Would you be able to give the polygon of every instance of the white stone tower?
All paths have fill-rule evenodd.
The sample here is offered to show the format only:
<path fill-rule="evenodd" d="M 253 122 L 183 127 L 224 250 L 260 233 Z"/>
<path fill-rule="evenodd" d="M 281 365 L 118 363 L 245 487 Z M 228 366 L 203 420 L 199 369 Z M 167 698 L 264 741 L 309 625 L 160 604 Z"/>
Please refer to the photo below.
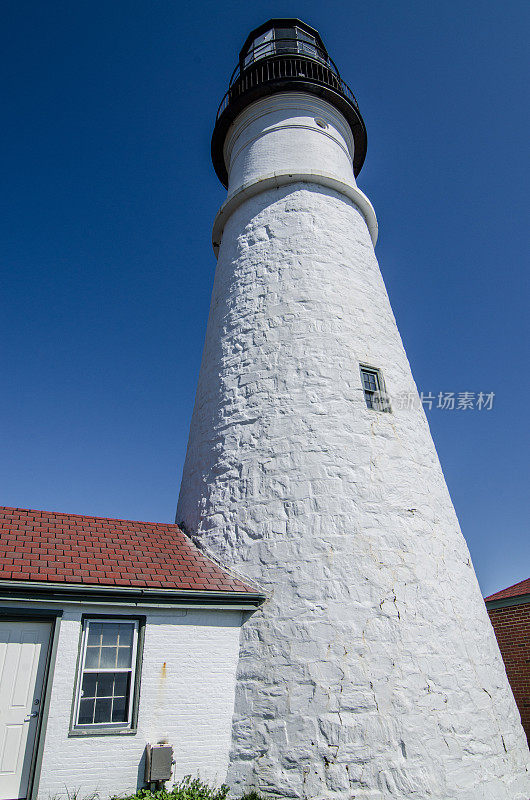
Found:
<path fill-rule="evenodd" d="M 176 519 L 204 549 L 261 587 L 270 599 L 243 626 L 228 780 L 237 793 L 254 788 L 266 794 L 296 798 L 455 800 L 529 800 L 530 788 L 526 742 L 466 546 L 459 527 L 420 402 L 402 408 L 395 398 L 417 393 L 373 250 L 378 230 L 374 210 L 355 182 L 366 154 L 366 130 L 354 98 L 329 57 L 317 31 L 297 20 L 273 20 L 250 33 L 217 118 L 212 143 L 213 162 L 229 194 L 214 223 L 214 245 L 218 259 L 205 345 Z"/>

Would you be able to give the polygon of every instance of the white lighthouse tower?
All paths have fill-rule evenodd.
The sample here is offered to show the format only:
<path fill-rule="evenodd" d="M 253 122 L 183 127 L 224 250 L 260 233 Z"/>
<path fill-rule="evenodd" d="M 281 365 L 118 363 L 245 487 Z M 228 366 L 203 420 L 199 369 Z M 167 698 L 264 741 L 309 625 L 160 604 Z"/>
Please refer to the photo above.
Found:
<path fill-rule="evenodd" d="M 263 589 L 268 602 L 243 625 L 228 781 L 239 794 L 252 788 L 275 797 L 380 800 L 529 800 L 528 749 L 504 669 L 420 402 L 399 404 L 393 398 L 418 395 L 374 253 L 377 225 L 373 207 L 355 183 L 366 153 L 366 132 L 358 107 L 315 30 L 296 19 L 274 19 L 250 33 L 218 114 L 212 141 L 213 164 L 229 195 L 215 219 L 213 240 L 218 260 L 204 351 L 176 520 L 209 552 Z"/>

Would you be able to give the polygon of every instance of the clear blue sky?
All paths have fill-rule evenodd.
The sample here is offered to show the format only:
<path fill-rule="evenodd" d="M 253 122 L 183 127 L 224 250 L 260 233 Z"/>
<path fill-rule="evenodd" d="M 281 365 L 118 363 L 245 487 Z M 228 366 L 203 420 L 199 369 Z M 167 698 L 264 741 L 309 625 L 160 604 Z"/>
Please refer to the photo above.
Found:
<path fill-rule="evenodd" d="M 224 194 L 210 164 L 209 145 L 215 113 L 247 31 L 272 16 L 299 16 L 319 29 L 329 50 L 357 97 L 368 129 L 368 155 L 358 183 L 373 201 L 381 225 L 377 253 L 417 383 L 424 392 L 496 392 L 491 412 L 433 410 L 428 417 L 452 496 L 485 594 L 530 576 L 530 538 L 528 534 L 528 236 L 528 39 L 530 4 L 523 2 L 312 2 L 211 1 L 179 4 L 171 0 L 32 0 L 7 0 L 3 3 L 2 210 L 0 217 L 2 280 L 1 504 L 154 521 L 173 521 L 204 335 L 215 261 L 210 244 L 211 223 Z"/>

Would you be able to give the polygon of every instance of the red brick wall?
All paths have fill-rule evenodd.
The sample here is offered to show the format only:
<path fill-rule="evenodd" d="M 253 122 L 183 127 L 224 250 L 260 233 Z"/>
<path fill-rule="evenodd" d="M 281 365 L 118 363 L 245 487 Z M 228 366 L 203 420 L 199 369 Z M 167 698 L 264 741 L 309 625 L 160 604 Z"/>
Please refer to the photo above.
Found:
<path fill-rule="evenodd" d="M 530 603 L 521 605 L 494 609 L 488 611 L 505 665 L 507 674 L 521 717 L 528 740 L 530 745 Z"/>

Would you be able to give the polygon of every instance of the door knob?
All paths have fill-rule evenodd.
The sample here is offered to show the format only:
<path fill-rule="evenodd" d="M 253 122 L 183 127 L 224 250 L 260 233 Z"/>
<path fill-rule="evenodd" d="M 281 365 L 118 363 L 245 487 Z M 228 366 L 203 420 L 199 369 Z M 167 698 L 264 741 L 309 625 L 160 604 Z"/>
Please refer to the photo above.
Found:
<path fill-rule="evenodd" d="M 25 722 L 31 720 L 29 719 L 34 718 L 38 716 L 39 714 L 38 710 L 37 712 L 33 712 L 26 716 L 24 720 Z"/>

